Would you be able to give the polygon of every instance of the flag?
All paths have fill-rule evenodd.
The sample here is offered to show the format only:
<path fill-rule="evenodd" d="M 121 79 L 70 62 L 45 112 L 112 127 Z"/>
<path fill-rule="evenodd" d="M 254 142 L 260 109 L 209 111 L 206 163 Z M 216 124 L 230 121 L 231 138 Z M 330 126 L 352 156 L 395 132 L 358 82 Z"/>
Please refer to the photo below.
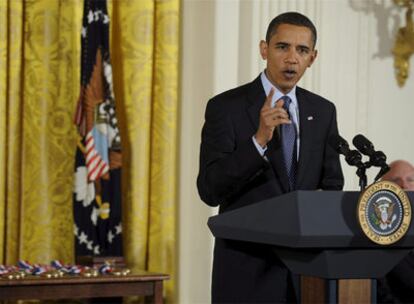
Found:
<path fill-rule="evenodd" d="M 121 143 L 117 119 L 115 113 L 115 100 L 113 91 L 112 72 L 109 51 L 109 19 L 105 0 L 84 0 L 84 7 L 81 36 L 81 89 L 75 115 L 75 123 L 78 129 L 79 136 L 77 146 L 75 164 L 75 180 L 73 200 L 74 216 L 75 252 L 76 256 L 90 255 L 95 256 L 122 256 L 121 190 Z"/>

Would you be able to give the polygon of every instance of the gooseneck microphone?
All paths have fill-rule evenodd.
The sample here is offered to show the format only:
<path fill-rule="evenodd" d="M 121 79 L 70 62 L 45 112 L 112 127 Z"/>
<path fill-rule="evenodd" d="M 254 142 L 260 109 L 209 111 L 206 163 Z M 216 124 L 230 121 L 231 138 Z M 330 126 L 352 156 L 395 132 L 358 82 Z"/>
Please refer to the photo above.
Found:
<path fill-rule="evenodd" d="M 386 155 L 381 151 L 375 151 L 373 144 L 364 136 L 358 133 L 353 139 L 353 143 L 356 148 L 363 154 L 369 156 L 369 164 L 373 166 L 380 167 L 381 169 L 377 176 L 376 175 L 375 182 L 386 173 L 390 169 L 386 162 Z"/>
<path fill-rule="evenodd" d="M 361 154 L 358 151 L 354 150 L 350 150 L 347 141 L 341 137 L 342 136 L 336 134 L 336 135 L 331 136 L 329 140 L 329 144 L 340 154 L 344 155 L 345 156 L 345 160 L 349 165 L 358 167 L 359 168 L 363 166 Z"/>
<path fill-rule="evenodd" d="M 364 136 L 361 134 L 359 134 L 354 137 L 352 142 L 353 142 L 354 145 L 362 154 L 370 156 L 375 153 L 374 147 L 372 143 Z"/>
<path fill-rule="evenodd" d="M 359 178 L 359 183 L 361 191 L 365 189 L 367 182 L 366 170 L 372 166 L 380 167 L 381 169 L 375 178 L 375 182 L 379 180 L 384 174 L 390 170 L 390 169 L 386 162 L 386 155 L 381 151 L 376 151 L 372 143 L 364 136 L 360 134 L 356 135 L 353 139 L 353 145 L 359 150 L 351 150 L 346 140 L 336 133 L 329 138 L 329 144 L 336 152 L 345 156 L 345 161 L 350 165 L 358 168 L 356 173 Z M 362 160 L 362 154 L 369 156 L 369 160 L 364 162 Z"/>
<path fill-rule="evenodd" d="M 370 161 L 373 166 L 382 167 L 386 165 L 386 158 L 385 154 L 381 151 L 375 151 L 373 144 L 364 136 L 360 134 L 357 134 L 353 139 L 353 143 L 354 145 L 361 153 L 370 157 Z"/>
<path fill-rule="evenodd" d="M 350 150 L 347 141 L 337 134 L 335 134 L 329 138 L 329 144 L 340 154 L 344 155 L 346 161 L 349 165 L 357 167 L 356 173 L 359 178 L 359 183 L 361 191 L 363 191 L 367 184 L 366 168 L 366 164 L 362 162 L 362 157 L 361 153 L 355 150 Z"/>

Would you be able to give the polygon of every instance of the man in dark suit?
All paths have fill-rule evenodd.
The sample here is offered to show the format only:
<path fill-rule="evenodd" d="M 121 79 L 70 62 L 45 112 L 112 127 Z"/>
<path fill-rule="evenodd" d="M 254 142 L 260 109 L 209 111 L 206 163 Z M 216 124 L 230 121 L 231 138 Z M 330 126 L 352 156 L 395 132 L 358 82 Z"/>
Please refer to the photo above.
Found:
<path fill-rule="evenodd" d="M 267 61 L 267 68 L 253 82 L 220 94 L 211 99 L 207 106 L 200 153 L 200 169 L 197 183 L 200 196 L 204 202 L 211 206 L 220 206 L 220 213 L 251 204 L 295 190 L 308 190 L 325 189 L 340 190 L 343 186 L 343 177 L 338 155 L 328 144 L 328 139 L 337 133 L 336 111 L 333 104 L 321 97 L 296 86 L 306 69 L 311 66 L 317 55 L 315 48 L 316 38 L 316 29 L 308 18 L 298 13 L 292 12 L 279 15 L 269 24 L 265 41 L 260 41 L 260 52 L 263 59 Z M 212 302 L 217 303 L 276 303 L 296 301 L 291 286 L 291 275 L 269 246 L 237 241 L 215 239 L 212 287 Z"/>

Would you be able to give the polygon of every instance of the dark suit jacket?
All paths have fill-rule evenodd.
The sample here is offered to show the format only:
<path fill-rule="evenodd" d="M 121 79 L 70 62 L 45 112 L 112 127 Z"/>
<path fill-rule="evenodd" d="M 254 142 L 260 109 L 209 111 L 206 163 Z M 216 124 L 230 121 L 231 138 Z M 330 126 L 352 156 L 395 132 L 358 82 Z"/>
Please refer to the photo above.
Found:
<path fill-rule="evenodd" d="M 211 206 L 220 206 L 219 213 L 224 212 L 289 192 L 289 185 L 283 162 L 283 156 L 279 137 L 276 130 L 266 152 L 268 162 L 259 154 L 251 138 L 256 133 L 259 123 L 259 114 L 266 96 L 259 76 L 253 82 L 223 93 L 213 98 L 208 102 L 202 134 L 200 157 L 200 169 L 197 183 L 200 196 L 204 202 Z M 232 303 L 257 302 L 286 302 L 288 286 L 288 271 L 268 246 L 235 241 L 216 239 L 214 254 L 212 289 L 212 302 Z M 340 190 L 343 185 L 343 178 L 338 155 L 327 143 L 330 136 L 338 133 L 335 108 L 332 103 L 308 91 L 297 87 L 296 92 L 299 107 L 300 147 L 296 189 L 304 190 L 325 189 Z"/>

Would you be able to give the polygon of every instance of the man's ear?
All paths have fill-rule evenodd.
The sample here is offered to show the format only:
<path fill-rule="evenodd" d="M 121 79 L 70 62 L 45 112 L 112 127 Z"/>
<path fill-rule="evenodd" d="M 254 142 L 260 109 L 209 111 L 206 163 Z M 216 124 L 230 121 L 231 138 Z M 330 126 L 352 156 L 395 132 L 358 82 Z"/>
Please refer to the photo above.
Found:
<path fill-rule="evenodd" d="M 259 46 L 260 50 L 260 54 L 261 54 L 263 60 L 267 60 L 268 45 L 267 45 L 266 41 L 262 40 L 261 39 Z"/>
<path fill-rule="evenodd" d="M 318 55 L 318 51 L 316 49 L 314 50 L 313 51 L 311 55 L 310 61 L 308 65 L 308 67 L 312 67 L 311 66 L 316 59 L 317 55 Z"/>

